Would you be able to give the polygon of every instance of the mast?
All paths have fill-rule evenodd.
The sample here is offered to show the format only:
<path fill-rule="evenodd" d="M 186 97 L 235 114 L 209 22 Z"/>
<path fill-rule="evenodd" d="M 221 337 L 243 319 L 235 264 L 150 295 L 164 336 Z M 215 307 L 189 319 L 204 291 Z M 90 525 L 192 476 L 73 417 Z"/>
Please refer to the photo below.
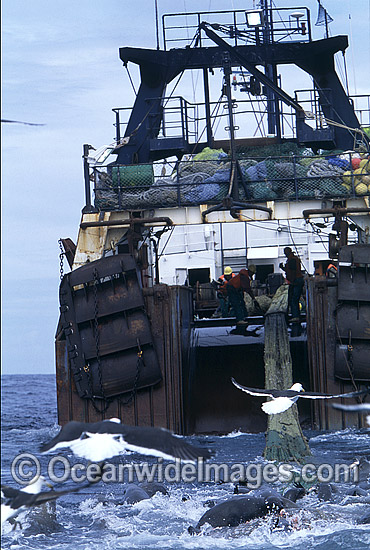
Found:
<path fill-rule="evenodd" d="M 277 136 L 279 140 L 281 139 L 280 116 L 279 100 L 271 88 L 266 87 L 267 107 L 268 133 Z M 268 59 L 267 53 L 270 45 L 273 43 L 273 26 L 271 6 L 271 0 L 270 1 L 270 6 L 268 0 L 261 0 L 261 5 L 264 19 L 264 23 L 262 30 L 263 44 L 265 45 L 266 55 L 266 59 Z M 277 76 L 277 69 L 276 64 L 266 63 L 265 66 L 265 74 L 276 86 L 278 85 Z"/>

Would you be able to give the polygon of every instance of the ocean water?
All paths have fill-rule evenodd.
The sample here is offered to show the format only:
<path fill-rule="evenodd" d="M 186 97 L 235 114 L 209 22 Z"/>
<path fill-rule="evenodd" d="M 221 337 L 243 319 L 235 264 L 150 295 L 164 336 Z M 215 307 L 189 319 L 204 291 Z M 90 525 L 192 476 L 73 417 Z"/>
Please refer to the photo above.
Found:
<path fill-rule="evenodd" d="M 13 530 L 8 523 L 3 529 L 2 548 L 7 549 L 117 549 L 163 550 L 194 549 L 227 549 L 268 550 L 281 548 L 330 550 L 341 549 L 361 550 L 370 548 L 370 525 L 359 525 L 358 520 L 370 508 L 370 495 L 361 497 L 335 496 L 334 502 L 321 502 L 314 491 L 297 502 L 300 510 L 294 511 L 294 529 L 287 532 L 274 530 L 272 518 L 261 519 L 236 527 L 213 528 L 206 526 L 200 535 L 192 536 L 187 531 L 189 525 L 194 526 L 207 509 L 204 505 L 208 499 L 217 500 L 232 497 L 234 485 L 230 482 L 204 482 L 188 483 L 175 481 L 166 483 L 169 495 L 156 494 L 153 498 L 132 505 L 115 503 L 122 498 L 124 484 L 119 482 L 105 483 L 100 482 L 79 492 L 62 496 L 54 505 L 35 508 L 21 515 L 22 529 Z M 40 462 L 41 473 L 47 477 L 47 468 L 52 456 L 40 456 L 39 445 L 57 433 L 56 392 L 54 375 L 4 375 L 2 381 L 2 483 L 20 488 L 11 476 L 11 464 L 20 453 L 33 454 Z M 339 432 L 306 432 L 313 455 L 309 460 L 315 464 L 351 464 L 355 457 L 370 456 L 370 431 L 349 429 Z M 237 463 L 252 463 L 265 466 L 261 456 L 264 446 L 264 434 L 247 434 L 238 432 L 222 437 L 188 437 L 189 441 L 211 447 L 217 453 L 214 462 L 231 465 Z M 131 462 L 140 463 L 144 459 L 138 455 L 127 455 L 111 460 L 116 464 Z M 63 483 L 55 484 L 56 490 L 76 485 L 69 478 Z M 67 449 L 59 454 L 76 463 Z M 272 486 L 281 491 L 285 485 L 278 481 Z M 155 459 L 149 459 L 148 463 L 153 464 Z"/>

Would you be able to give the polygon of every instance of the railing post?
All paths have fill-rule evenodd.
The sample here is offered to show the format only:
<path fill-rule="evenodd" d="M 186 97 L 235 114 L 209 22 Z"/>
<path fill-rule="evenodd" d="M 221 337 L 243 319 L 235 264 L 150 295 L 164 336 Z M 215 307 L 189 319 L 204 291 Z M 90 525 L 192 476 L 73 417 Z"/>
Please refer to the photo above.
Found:
<path fill-rule="evenodd" d="M 351 187 L 352 197 L 354 198 L 356 197 L 355 184 L 355 180 L 354 171 L 352 163 L 352 153 L 349 153 L 350 161 L 351 180 Z"/>
<path fill-rule="evenodd" d="M 296 155 L 294 155 L 293 158 L 293 173 L 294 177 L 295 189 L 296 200 L 298 203 L 299 198 L 298 193 L 298 184 L 297 180 L 296 163 Z"/>
<path fill-rule="evenodd" d="M 121 209 L 122 205 L 122 198 L 121 181 L 120 170 L 120 166 L 117 166 L 117 174 L 118 192 L 118 206 L 119 210 Z"/>
<path fill-rule="evenodd" d="M 120 116 L 118 108 L 115 112 L 116 122 L 116 143 L 119 144 L 121 139 L 120 128 Z"/>
<path fill-rule="evenodd" d="M 178 205 L 180 208 L 181 204 L 181 196 L 180 191 L 179 174 L 179 161 L 177 161 L 176 166 L 176 177 L 177 193 Z"/>
<path fill-rule="evenodd" d="M 88 159 L 89 154 L 89 150 L 93 147 L 87 144 L 83 144 L 83 168 L 84 172 L 85 194 L 85 205 L 82 211 L 83 214 L 92 213 L 96 213 L 100 211 L 96 207 L 92 205 L 91 201 L 90 178 Z"/>

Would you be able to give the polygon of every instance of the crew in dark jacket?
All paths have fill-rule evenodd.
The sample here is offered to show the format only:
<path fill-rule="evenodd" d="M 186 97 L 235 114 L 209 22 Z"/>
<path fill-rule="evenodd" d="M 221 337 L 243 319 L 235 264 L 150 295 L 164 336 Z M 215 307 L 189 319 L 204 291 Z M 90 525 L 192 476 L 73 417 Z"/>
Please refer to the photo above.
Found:
<path fill-rule="evenodd" d="M 291 307 L 292 322 L 299 322 L 299 301 L 302 291 L 304 283 L 303 275 L 301 269 L 301 262 L 298 256 L 295 255 L 290 247 L 284 248 L 284 253 L 287 258 L 286 264 L 280 263 L 280 268 L 285 271 L 285 275 L 289 285 L 288 300 L 288 308 Z"/>

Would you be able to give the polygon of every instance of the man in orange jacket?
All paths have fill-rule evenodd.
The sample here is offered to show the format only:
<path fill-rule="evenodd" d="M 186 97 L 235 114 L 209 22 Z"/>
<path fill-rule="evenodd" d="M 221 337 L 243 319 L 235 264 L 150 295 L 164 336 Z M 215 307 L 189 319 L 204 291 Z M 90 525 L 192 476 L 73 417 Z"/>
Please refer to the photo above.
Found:
<path fill-rule="evenodd" d="M 234 310 L 236 317 L 237 324 L 247 324 L 248 313 L 244 301 L 244 292 L 248 293 L 255 302 L 255 297 L 251 287 L 251 281 L 253 276 L 256 272 L 256 266 L 252 264 L 246 269 L 241 269 L 239 273 L 225 284 L 221 289 L 226 290 L 230 305 Z"/>

